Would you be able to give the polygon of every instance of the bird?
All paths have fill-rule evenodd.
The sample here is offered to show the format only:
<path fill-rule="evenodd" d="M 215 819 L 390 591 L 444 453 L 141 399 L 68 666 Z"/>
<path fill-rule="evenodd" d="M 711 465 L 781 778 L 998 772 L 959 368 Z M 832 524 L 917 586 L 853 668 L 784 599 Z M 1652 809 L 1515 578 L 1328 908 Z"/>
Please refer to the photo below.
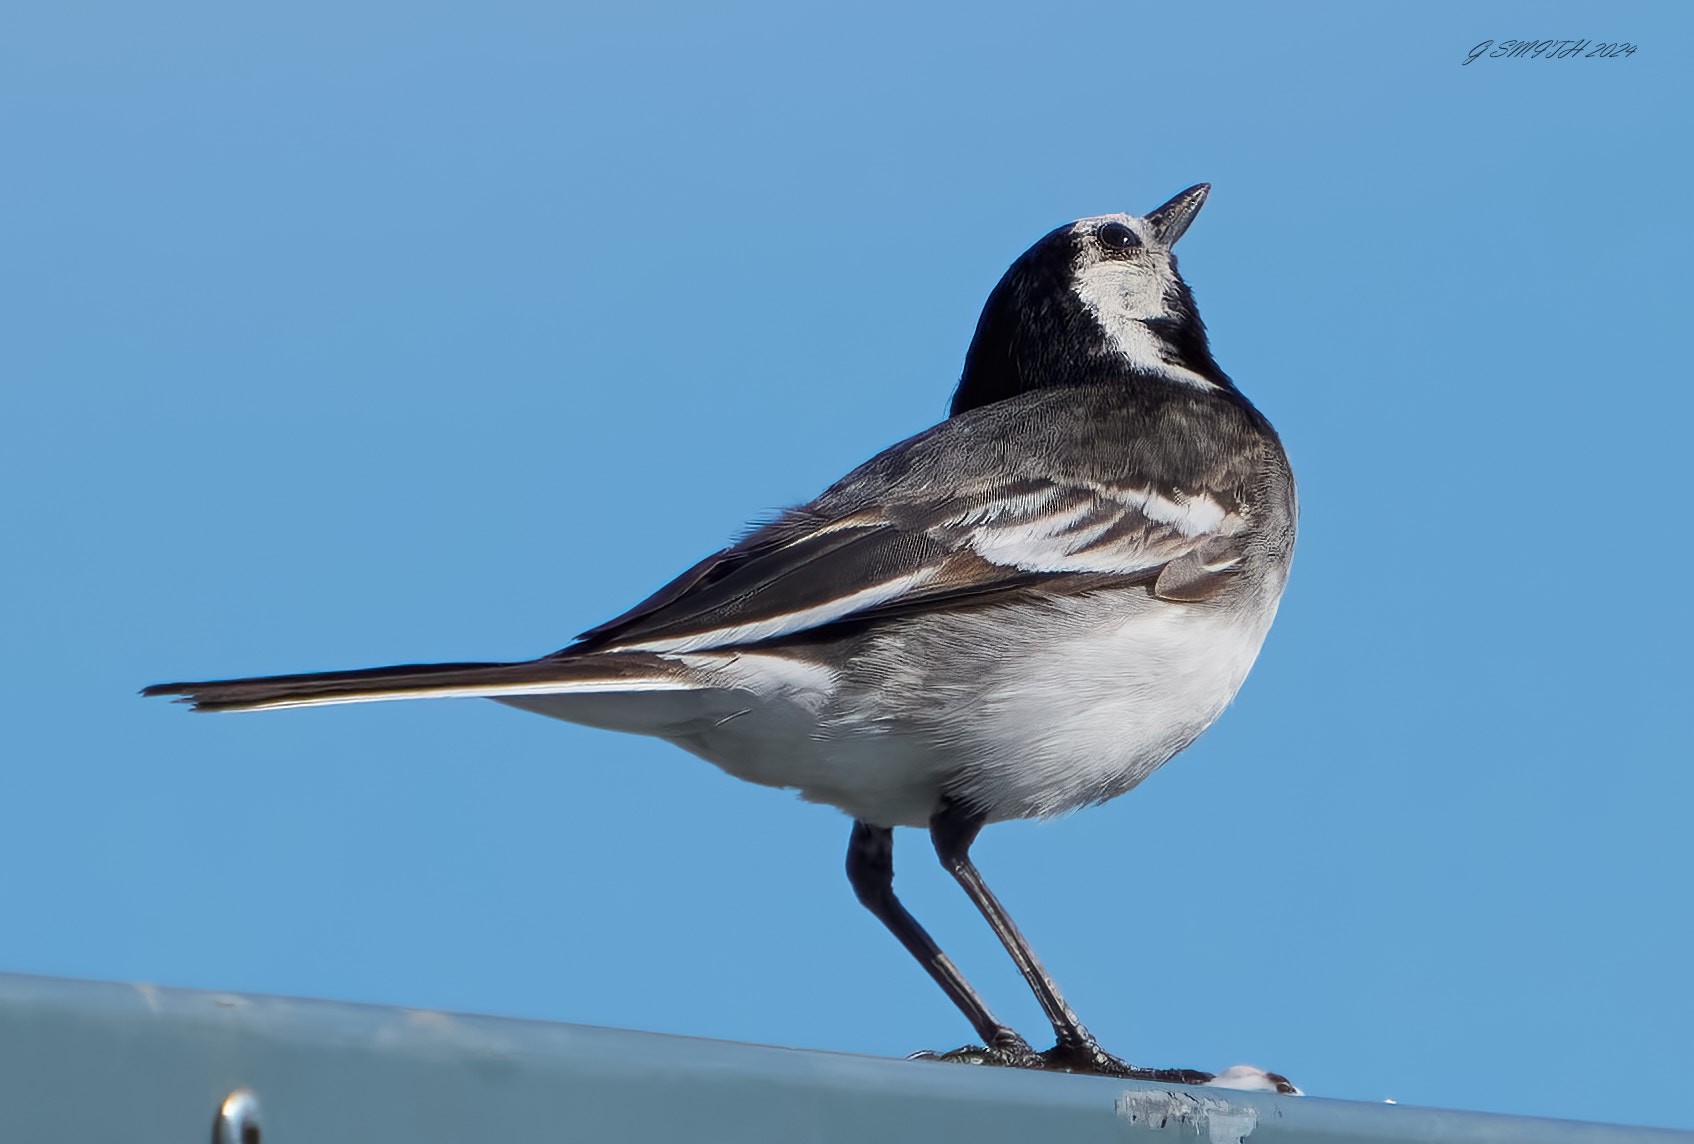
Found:
<path fill-rule="evenodd" d="M 1105 1051 L 1076 1014 L 971 859 L 972 842 L 993 822 L 1059 816 L 1124 794 L 1197 739 L 1235 698 L 1271 627 L 1289 572 L 1299 515 L 1293 473 L 1277 432 L 1214 360 L 1205 326 L 1173 253 L 1212 189 L 1201 182 L 1147 213 L 1087 217 L 1053 229 L 1017 258 L 988 295 L 945 420 L 875 455 L 808 503 L 791 508 L 690 568 L 623 614 L 588 630 L 563 649 L 531 661 L 424 664 L 147 686 L 144 696 L 172 696 L 200 711 L 241 711 L 433 697 L 482 697 L 564 721 L 665 739 L 749 782 L 792 789 L 851 817 L 846 870 L 853 891 L 960 1010 L 983 1043 L 950 1055 L 954 1060 L 1199 1084 L 1213 1073 L 1136 1066 Z M 1032 990 L 1055 1035 L 1054 1047 L 1041 1052 L 999 1018 L 894 893 L 894 828 L 926 829 L 938 859 L 983 916 Z"/>

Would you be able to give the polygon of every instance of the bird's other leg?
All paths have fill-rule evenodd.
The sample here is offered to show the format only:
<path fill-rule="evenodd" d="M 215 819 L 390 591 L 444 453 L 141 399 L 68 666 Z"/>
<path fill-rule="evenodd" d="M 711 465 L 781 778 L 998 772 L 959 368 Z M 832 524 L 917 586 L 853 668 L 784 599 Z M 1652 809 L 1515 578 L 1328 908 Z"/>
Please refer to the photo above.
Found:
<path fill-rule="evenodd" d="M 931 837 L 942 865 L 961 885 L 1013 959 L 1055 1030 L 1056 1046 L 1042 1055 L 1051 1067 L 1169 1083 L 1200 1084 L 1213 1079 L 1213 1074 L 1194 1070 L 1137 1068 L 1105 1052 L 1072 1010 L 1018 928 L 990 890 L 969 858 L 969 849 L 985 822 L 984 816 L 948 799 L 930 821 Z"/>
<path fill-rule="evenodd" d="M 1024 1067 L 1042 1067 L 1043 1060 L 1022 1037 L 992 1014 L 984 1001 L 893 892 L 892 830 L 859 821 L 853 827 L 845 866 L 849 880 L 860 902 L 896 937 L 969 1020 L 994 1062 Z"/>

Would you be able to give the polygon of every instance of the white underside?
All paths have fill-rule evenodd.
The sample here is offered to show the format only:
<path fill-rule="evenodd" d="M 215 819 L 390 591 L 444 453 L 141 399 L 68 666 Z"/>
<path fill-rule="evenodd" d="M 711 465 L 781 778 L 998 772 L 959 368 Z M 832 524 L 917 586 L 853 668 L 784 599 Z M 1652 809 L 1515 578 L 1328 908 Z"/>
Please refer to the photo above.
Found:
<path fill-rule="evenodd" d="M 1232 700 L 1254 661 L 1274 613 L 1274 605 L 1241 610 L 1155 600 L 1138 590 L 1078 597 L 1038 607 L 988 609 L 886 625 L 872 638 L 838 645 L 846 660 L 835 670 L 769 652 L 697 652 L 668 656 L 694 684 L 682 690 L 504 695 L 498 701 L 563 720 L 665 738 L 747 781 L 796 789 L 809 800 L 835 805 L 856 818 L 883 826 L 925 824 L 944 794 L 967 798 L 994 820 L 1057 814 L 1124 793 L 1204 731 Z"/>

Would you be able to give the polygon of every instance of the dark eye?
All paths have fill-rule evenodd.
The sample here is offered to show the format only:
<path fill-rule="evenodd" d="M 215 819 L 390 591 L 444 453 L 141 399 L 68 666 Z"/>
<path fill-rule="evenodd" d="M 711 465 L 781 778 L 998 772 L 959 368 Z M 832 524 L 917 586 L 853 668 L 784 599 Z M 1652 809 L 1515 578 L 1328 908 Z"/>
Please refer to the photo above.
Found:
<path fill-rule="evenodd" d="M 1118 222 L 1111 222 L 1101 226 L 1096 235 L 1107 253 L 1123 254 L 1139 248 L 1142 244 L 1140 238 L 1127 226 Z"/>

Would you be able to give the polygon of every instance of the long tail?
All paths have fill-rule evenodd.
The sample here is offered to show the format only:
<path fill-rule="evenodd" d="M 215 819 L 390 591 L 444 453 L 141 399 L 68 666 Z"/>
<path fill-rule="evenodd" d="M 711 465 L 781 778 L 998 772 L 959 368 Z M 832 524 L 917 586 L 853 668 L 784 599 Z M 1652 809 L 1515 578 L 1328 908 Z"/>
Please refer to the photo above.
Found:
<path fill-rule="evenodd" d="M 361 670 L 152 685 L 141 691 L 143 696 L 174 696 L 197 711 L 241 711 L 433 697 L 469 697 L 500 698 L 530 695 L 687 689 L 690 685 L 676 663 L 645 653 L 602 653 L 558 656 L 523 662 L 402 665 Z"/>

